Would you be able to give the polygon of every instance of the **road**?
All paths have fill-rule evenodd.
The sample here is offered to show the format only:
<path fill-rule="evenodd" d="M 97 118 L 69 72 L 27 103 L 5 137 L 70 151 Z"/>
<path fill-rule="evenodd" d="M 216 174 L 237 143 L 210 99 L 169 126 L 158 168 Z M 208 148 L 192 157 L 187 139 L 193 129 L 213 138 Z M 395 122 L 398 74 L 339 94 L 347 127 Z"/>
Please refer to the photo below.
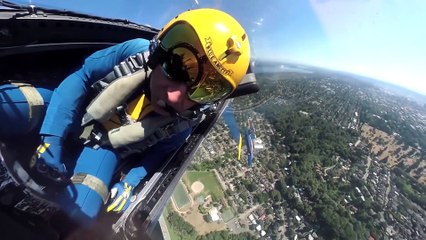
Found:
<path fill-rule="evenodd" d="M 366 181 L 368 177 L 369 173 L 369 169 L 371 164 L 371 159 L 369 155 L 367 158 L 367 166 L 364 176 L 361 178 L 365 181 Z"/>
<path fill-rule="evenodd" d="M 164 240 L 171 240 L 170 234 L 169 234 L 167 225 L 164 219 L 163 215 L 161 215 L 159 219 L 159 222 L 161 230 L 163 237 Z"/>
<path fill-rule="evenodd" d="M 213 171 L 215 174 L 221 186 L 223 191 L 227 190 L 228 189 L 225 183 L 225 182 L 215 168 L 214 170 L 213 168 Z"/>
<path fill-rule="evenodd" d="M 387 205 L 389 200 L 389 194 L 391 190 L 390 172 L 388 170 L 387 175 L 387 187 L 385 193 L 383 205 L 383 208 L 386 208 Z"/>
<path fill-rule="evenodd" d="M 324 169 L 324 176 L 327 176 L 327 171 L 331 170 L 332 169 L 337 165 L 335 164 L 332 166 L 328 167 Z"/>
<path fill-rule="evenodd" d="M 261 205 L 257 204 L 247 210 L 243 213 L 233 218 L 226 223 L 227 226 L 233 234 L 236 234 L 244 232 L 253 232 L 247 229 L 249 228 L 242 228 L 238 222 L 249 222 L 248 217 L 248 216 Z"/>

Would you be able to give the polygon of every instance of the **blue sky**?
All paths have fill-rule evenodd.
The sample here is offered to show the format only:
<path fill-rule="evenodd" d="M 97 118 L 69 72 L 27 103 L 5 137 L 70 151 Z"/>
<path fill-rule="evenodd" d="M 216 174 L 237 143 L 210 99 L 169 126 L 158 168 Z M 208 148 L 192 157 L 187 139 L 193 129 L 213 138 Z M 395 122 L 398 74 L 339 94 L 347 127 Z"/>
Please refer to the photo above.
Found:
<path fill-rule="evenodd" d="M 47 6 L 59 6 L 65 9 L 80 11 L 108 17 L 125 18 L 135 22 L 160 28 L 173 17 L 186 9 L 208 7 L 224 10 L 234 16 L 246 29 L 251 40 L 254 57 L 260 59 L 281 60 L 318 66 L 360 74 L 400 85 L 426 95 L 426 26 L 426 0 L 264 0 L 161 0 L 153 1 L 131 0 L 69 0 L 65 1 L 53 0 L 33 0 L 28 2 L 35 4 L 41 3 Z"/>

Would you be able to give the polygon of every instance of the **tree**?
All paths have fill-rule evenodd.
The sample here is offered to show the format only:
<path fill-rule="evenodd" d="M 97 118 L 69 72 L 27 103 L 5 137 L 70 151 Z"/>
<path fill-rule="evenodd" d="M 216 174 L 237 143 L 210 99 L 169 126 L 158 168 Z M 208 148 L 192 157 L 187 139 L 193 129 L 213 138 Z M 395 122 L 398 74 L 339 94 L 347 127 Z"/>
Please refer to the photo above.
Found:
<path fill-rule="evenodd" d="M 206 214 L 207 212 L 207 211 L 201 204 L 200 206 L 199 204 L 198 209 L 201 214 Z"/>
<path fill-rule="evenodd" d="M 262 192 L 263 193 L 257 193 L 255 196 L 256 201 L 261 204 L 265 203 L 268 199 L 268 195 L 267 194 Z"/>
<path fill-rule="evenodd" d="M 210 216 L 211 215 L 206 214 L 204 215 L 203 216 L 203 220 L 208 223 L 210 223 L 212 220 Z"/>
<path fill-rule="evenodd" d="M 251 182 L 249 182 L 246 186 L 247 190 L 251 192 L 253 192 L 258 189 L 257 185 L 255 183 Z"/>
<path fill-rule="evenodd" d="M 186 238 L 185 236 L 195 236 L 196 234 L 195 229 L 188 223 L 179 216 L 180 215 L 173 211 L 171 212 L 170 212 L 167 218 L 168 221 L 172 227 L 181 237 Z"/>
<path fill-rule="evenodd" d="M 274 202 L 280 202 L 281 200 L 281 196 L 280 192 L 274 189 L 275 190 L 273 190 L 269 192 L 270 194 L 271 200 L 272 198 Z"/>
<path fill-rule="evenodd" d="M 247 240 L 255 240 L 256 238 L 252 235 L 250 233 L 244 232 L 246 233 L 241 233 L 237 235 L 235 234 L 231 234 L 230 232 L 226 231 L 215 231 L 217 232 L 212 232 L 205 235 L 204 235 L 197 237 L 197 240 Z"/>
<path fill-rule="evenodd" d="M 239 205 L 237 209 L 238 213 L 241 213 L 239 214 L 244 213 L 245 209 L 244 206 L 240 205 Z"/>

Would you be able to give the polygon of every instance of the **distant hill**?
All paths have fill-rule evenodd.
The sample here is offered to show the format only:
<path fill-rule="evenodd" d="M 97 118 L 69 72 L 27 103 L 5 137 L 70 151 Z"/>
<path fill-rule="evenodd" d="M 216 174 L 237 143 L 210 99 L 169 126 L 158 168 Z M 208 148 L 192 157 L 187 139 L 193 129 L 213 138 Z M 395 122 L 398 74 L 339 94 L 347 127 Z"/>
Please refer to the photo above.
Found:
<path fill-rule="evenodd" d="M 339 75 L 348 76 L 354 79 L 372 84 L 388 92 L 408 98 L 410 100 L 426 106 L 426 95 L 421 94 L 397 85 L 380 80 L 369 77 L 347 72 L 312 66 L 295 63 L 284 62 L 276 61 L 265 61 L 261 60 L 255 62 L 255 72 L 261 72 L 265 73 L 270 72 L 289 72 L 312 73 L 327 73 L 335 75 L 335 74 Z"/>
<path fill-rule="evenodd" d="M 380 80 L 364 76 L 362 76 L 350 73 L 346 73 L 353 76 L 358 79 L 362 81 L 366 81 L 374 84 L 379 87 L 383 88 L 388 91 L 396 94 L 399 95 L 406 97 L 411 100 L 417 102 L 421 104 L 426 104 L 426 95 L 421 94 L 405 88 L 397 85 Z"/>

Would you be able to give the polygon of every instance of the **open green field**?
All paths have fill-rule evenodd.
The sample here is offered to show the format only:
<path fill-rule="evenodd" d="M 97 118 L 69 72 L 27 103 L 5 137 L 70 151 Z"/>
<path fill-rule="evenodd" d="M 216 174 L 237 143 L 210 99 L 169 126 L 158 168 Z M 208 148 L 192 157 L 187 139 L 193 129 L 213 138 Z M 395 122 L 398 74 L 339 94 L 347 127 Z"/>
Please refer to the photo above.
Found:
<path fill-rule="evenodd" d="M 235 216 L 234 213 L 231 208 L 225 208 L 227 209 L 221 210 L 222 212 L 222 218 L 225 223 L 232 219 Z"/>
<path fill-rule="evenodd" d="M 204 196 L 211 195 L 215 197 L 217 199 L 221 199 L 224 197 L 224 193 L 214 173 L 213 172 L 201 171 L 187 171 L 183 178 L 184 182 L 190 190 L 190 186 L 196 181 L 200 181 L 204 186 L 202 193 Z"/>
<path fill-rule="evenodd" d="M 190 204 L 190 200 L 184 186 L 181 181 L 179 181 L 173 194 L 173 198 L 175 202 L 178 209 L 181 209 L 189 204 Z"/>

